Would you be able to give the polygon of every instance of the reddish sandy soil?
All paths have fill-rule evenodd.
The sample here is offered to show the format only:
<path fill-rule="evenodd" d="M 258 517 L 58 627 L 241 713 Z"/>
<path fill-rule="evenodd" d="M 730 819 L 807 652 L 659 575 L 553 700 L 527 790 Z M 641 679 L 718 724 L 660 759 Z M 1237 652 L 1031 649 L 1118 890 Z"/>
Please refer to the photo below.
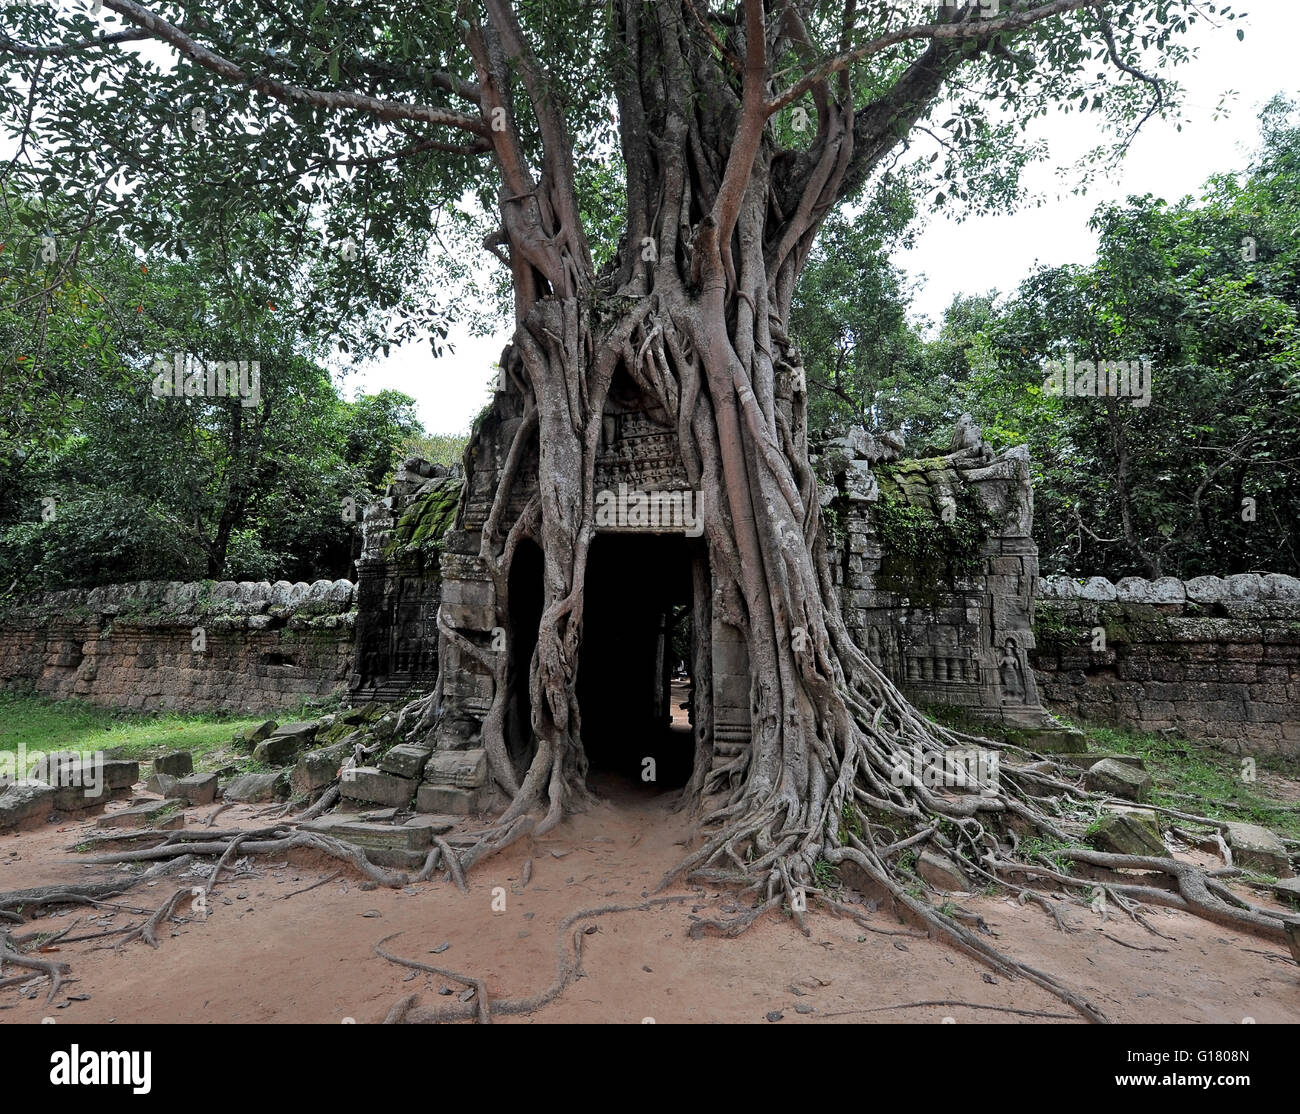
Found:
<path fill-rule="evenodd" d="M 341 869 L 338 863 L 313 856 L 253 859 L 214 890 L 209 919 L 170 926 L 156 951 L 139 941 L 119 951 L 95 941 L 62 945 L 56 956 L 72 964 L 72 978 L 53 1004 L 0 989 L 0 1023 L 68 1022 L 378 1022 L 401 996 L 417 992 L 424 1007 L 457 1001 L 437 993 L 446 980 L 400 968 L 373 954 L 378 939 L 399 933 L 387 946 L 397 954 L 479 976 L 495 997 L 529 997 L 551 984 L 555 970 L 556 925 L 578 910 L 651 897 L 664 871 L 682 857 L 689 821 L 670 810 L 675 795 L 645 796 L 618 785 L 605 787 L 610 803 L 569 821 L 541 840 L 518 844 L 475 869 L 466 895 L 441 880 L 400 889 L 371 888 L 350 870 L 309 892 L 289 895 Z M 810 915 L 807 939 L 785 918 L 769 917 L 735 940 L 687 938 L 692 916 L 723 916 L 734 900 L 729 894 L 675 887 L 665 893 L 689 895 L 682 904 L 600 917 L 585 941 L 583 976 L 552 1004 L 529 1016 L 501 1022 L 760 1022 L 779 1011 L 781 1024 L 846 1022 L 1080 1022 L 1068 1007 L 1031 983 L 991 975 L 980 964 L 903 924 L 884 904 L 870 916 L 871 932 L 823 912 Z M 1107 918 L 1062 901 L 1062 915 L 1077 931 L 1063 935 L 1043 910 L 1004 898 L 973 896 L 959 903 L 986 918 L 998 947 L 1040 970 L 1050 971 L 1117 1022 L 1300 1022 L 1300 971 L 1283 946 L 1160 908 L 1148 915 L 1158 937 L 1114 910 Z M 0 837 L 0 891 L 115 874 L 114 867 L 85 867 L 68 850 L 93 829 L 93 818 Z M 94 924 L 95 910 L 73 909 L 23 927 L 58 930 L 80 917 L 70 936 L 141 920 L 121 912 Z M 168 877 L 119 900 L 140 907 L 156 907 L 178 883 Z M 263 806 L 233 806 L 221 815 L 222 827 L 266 823 Z M 975 1006 L 1045 1012 L 1055 1018 L 1029 1017 Z M 493 912 L 493 888 L 505 888 L 506 909 Z M 532 880 L 521 888 L 522 867 L 532 858 Z M 191 826 L 213 809 L 190 809 Z"/>

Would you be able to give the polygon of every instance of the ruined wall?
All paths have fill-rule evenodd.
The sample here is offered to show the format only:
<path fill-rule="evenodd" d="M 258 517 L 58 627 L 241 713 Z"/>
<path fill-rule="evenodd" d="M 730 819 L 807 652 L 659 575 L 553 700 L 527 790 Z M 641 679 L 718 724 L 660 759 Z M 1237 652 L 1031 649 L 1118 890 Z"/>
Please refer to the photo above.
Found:
<path fill-rule="evenodd" d="M 1035 645 L 1031 623 L 1038 580 L 1037 549 L 1032 537 L 1032 498 L 1027 453 L 1022 447 L 995 456 L 971 424 L 961 427 L 949 455 L 923 460 L 897 460 L 900 445 L 887 445 L 859 428 L 823 447 L 816 463 L 824 481 L 822 503 L 833 541 L 832 570 L 848 630 L 865 654 L 918 705 L 956 707 L 974 717 L 1014 731 L 1052 729 L 1050 718 L 1040 702 L 1028 655 Z"/>
<path fill-rule="evenodd" d="M 1300 755 L 1300 579 L 1279 575 L 1240 574 L 1222 579 L 1208 575 L 1191 580 L 1126 578 L 1115 584 L 1099 577 L 1083 582 L 1052 576 L 1041 581 L 1035 624 L 1038 645 L 1034 660 L 1044 701 L 1054 710 L 1080 721 L 1152 731 L 1171 729 L 1184 738 L 1219 740 L 1237 752 Z"/>
<path fill-rule="evenodd" d="M 0 688 L 30 688 L 55 698 L 76 698 L 104 706 L 145 710 L 170 709 L 257 712 L 296 708 L 305 701 L 327 698 L 344 691 L 352 657 L 355 588 L 350 581 L 318 581 L 314 583 L 152 582 L 48 593 L 21 600 L 0 611 Z"/>
<path fill-rule="evenodd" d="M 390 700 L 416 689 L 431 689 L 437 678 L 438 633 L 437 617 L 442 598 L 440 560 L 445 535 L 454 519 L 462 485 L 442 467 L 414 457 L 405 461 L 383 499 L 365 508 L 362 553 L 357 563 L 357 618 L 355 656 L 349 687 L 353 700 Z"/>

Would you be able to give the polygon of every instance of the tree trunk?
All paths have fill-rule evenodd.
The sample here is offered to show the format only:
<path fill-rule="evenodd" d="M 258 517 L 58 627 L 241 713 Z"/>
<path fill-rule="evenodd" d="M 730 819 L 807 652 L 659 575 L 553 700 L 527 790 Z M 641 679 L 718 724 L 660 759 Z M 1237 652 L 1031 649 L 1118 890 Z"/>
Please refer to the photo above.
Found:
<path fill-rule="evenodd" d="M 542 832 L 589 799 L 576 685 L 588 552 L 595 536 L 595 468 L 606 399 L 616 371 L 625 374 L 672 418 L 688 480 L 702 496 L 710 569 L 749 644 L 753 744 L 724 779 L 707 773 L 708 751 L 701 745 L 687 790 L 699 803 L 721 788 L 729 791 L 711 817 L 720 832 L 682 866 L 738 859 L 741 847 L 762 867 L 768 896 L 810 881 L 815 861 L 844 843 L 840 819 L 867 805 L 906 821 L 923 818 L 919 802 L 982 831 L 973 814 L 1004 807 L 997 798 L 940 804 L 920 785 L 909 795 L 890 783 L 895 756 L 955 739 L 929 726 L 855 645 L 843 625 L 827 561 L 816 479 L 809 465 L 804 371 L 787 329 L 792 291 L 817 229 L 837 199 L 854 150 L 854 114 L 817 87 L 817 135 L 805 155 L 774 165 L 775 147 L 764 115 L 751 51 L 738 89 L 684 30 L 685 9 L 627 3 L 623 8 L 627 48 L 637 61 L 619 95 L 628 181 L 627 230 L 618 255 L 599 277 L 591 269 L 561 159 L 552 163 L 534 190 L 509 189 L 512 148 L 501 140 L 507 186 L 501 206 L 502 234 L 515 280 L 517 328 L 501 359 L 509 413 L 523 414 L 482 537 L 481 555 L 491 569 L 504 622 L 511 558 L 523 537 L 535 538 L 544 554 L 544 609 L 529 678 L 536 755 L 519 779 L 501 733 L 511 688 L 502 655 L 492 661 L 448 629 L 445 634 L 493 669 L 497 690 L 483 731 L 494 775 L 515 797 L 499 824 L 505 828 L 543 804 Z M 511 486 L 528 448 L 538 460 L 538 496 L 502 535 Z M 492 43 L 485 35 L 481 76 L 490 94 Z M 504 44 L 512 46 L 508 16 L 491 7 Z M 714 95 L 690 99 L 693 80 Z M 534 100 L 545 132 L 545 97 Z"/>

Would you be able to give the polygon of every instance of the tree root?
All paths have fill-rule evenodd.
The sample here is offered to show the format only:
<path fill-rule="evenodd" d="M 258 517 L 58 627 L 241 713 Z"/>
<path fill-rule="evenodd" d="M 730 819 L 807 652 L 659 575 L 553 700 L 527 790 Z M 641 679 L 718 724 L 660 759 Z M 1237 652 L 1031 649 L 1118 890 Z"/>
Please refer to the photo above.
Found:
<path fill-rule="evenodd" d="M 10 935 L 6 933 L 0 936 L 0 967 L 5 963 L 41 972 L 51 980 L 50 988 L 46 1000 L 47 1004 L 53 1002 L 66 976 L 70 971 L 70 966 L 66 962 L 45 960 L 35 956 L 24 955 L 14 944 Z"/>
<path fill-rule="evenodd" d="M 956 1007 L 997 1012 L 1029 1017 L 1065 1020 L 1073 1020 L 1073 1015 L 1008 1007 L 989 1004 L 972 1003 L 958 1000 L 940 999 L 896 1004 L 887 1006 L 849 1010 L 820 1014 L 820 1018 L 829 1018 L 915 1008 L 932 1007 Z"/>
<path fill-rule="evenodd" d="M 528 998 L 499 999 L 489 1003 L 486 987 L 482 980 L 398 957 L 382 951 L 381 946 L 393 936 L 386 937 L 376 945 L 376 953 L 392 962 L 447 977 L 475 987 L 475 1001 L 438 1009 L 420 1007 L 418 996 L 405 996 L 389 1011 L 384 1023 L 431 1024 L 476 1018 L 482 1023 L 488 1021 L 492 1013 L 510 1016 L 531 1014 L 551 1002 L 568 988 L 581 971 L 583 930 L 573 932 L 571 942 L 566 934 L 576 922 L 615 913 L 645 911 L 661 906 L 695 900 L 694 895 L 678 895 L 651 899 L 636 905 L 612 905 L 578 911 L 565 918 L 557 928 L 556 939 L 557 968 L 555 977 L 548 988 Z"/>
<path fill-rule="evenodd" d="M 248 855 L 273 854 L 300 848 L 315 850 L 348 863 L 370 880 L 392 888 L 400 888 L 408 884 L 409 878 L 405 873 L 388 870 L 370 863 L 359 848 L 317 833 L 299 831 L 279 838 L 242 841 L 248 833 L 240 832 L 232 837 Z M 190 843 L 178 843 L 112 855 L 94 856 L 84 861 L 94 864 L 106 864 L 163 860 L 182 855 L 224 855 L 232 845 L 228 841 L 207 839 L 204 832 L 205 839 Z"/>

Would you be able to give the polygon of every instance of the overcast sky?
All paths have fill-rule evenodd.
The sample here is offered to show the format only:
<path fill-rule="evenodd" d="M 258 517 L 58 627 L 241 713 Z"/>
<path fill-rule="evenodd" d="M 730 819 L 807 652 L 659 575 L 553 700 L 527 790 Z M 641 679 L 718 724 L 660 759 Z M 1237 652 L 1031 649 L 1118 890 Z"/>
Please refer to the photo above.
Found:
<path fill-rule="evenodd" d="M 1257 0 L 1248 17 L 1215 29 L 1203 21 L 1188 41 L 1200 47 L 1200 56 L 1175 74 L 1187 89 L 1184 130 L 1156 120 L 1147 124 L 1109 180 L 1095 183 L 1087 195 L 1075 198 L 1056 173 L 1101 140 L 1097 122 L 1086 115 L 1050 116 L 1039 121 L 1052 146 L 1051 159 L 1028 170 L 1026 184 L 1047 197 L 1047 204 L 1002 216 L 970 218 L 961 223 L 931 215 L 913 250 L 899 252 L 895 261 L 914 277 L 925 275 L 914 302 L 916 312 L 937 320 L 955 294 L 1012 290 L 1038 264 L 1088 263 L 1095 257 L 1095 236 L 1086 225 L 1097 204 L 1149 192 L 1170 200 L 1197 193 L 1209 174 L 1242 169 L 1256 144 L 1258 109 L 1277 93 L 1300 96 L 1300 70 L 1293 51 L 1300 25 L 1300 6 L 1293 0 Z M 347 390 L 396 388 L 418 399 L 420 417 L 431 433 L 464 431 L 488 397 L 488 385 L 507 333 L 479 340 L 455 331 L 456 355 L 434 361 L 427 345 L 409 345 L 348 375 Z M 1214 116 L 1223 94 L 1232 91 L 1229 115 Z M 1245 30 L 1244 42 L 1235 37 L 1238 26 Z"/>

